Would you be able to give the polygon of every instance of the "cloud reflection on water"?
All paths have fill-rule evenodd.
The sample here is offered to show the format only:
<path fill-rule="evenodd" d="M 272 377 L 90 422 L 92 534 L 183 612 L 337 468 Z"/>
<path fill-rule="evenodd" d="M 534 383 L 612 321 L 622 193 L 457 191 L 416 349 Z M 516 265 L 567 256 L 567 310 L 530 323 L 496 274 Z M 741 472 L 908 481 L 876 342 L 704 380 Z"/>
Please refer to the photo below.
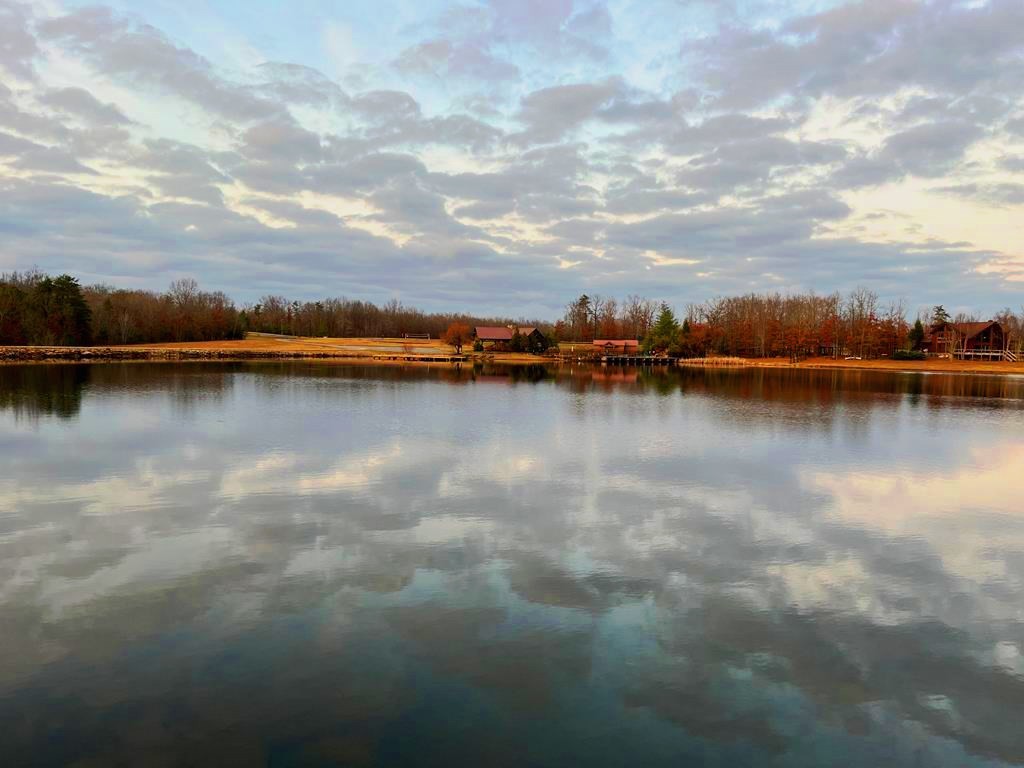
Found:
<path fill-rule="evenodd" d="M 510 377 L 450 373 L 308 365 L 240 366 L 113 366 L 90 374 L 72 426 L 54 411 L 28 421 L 0 413 L 0 442 L 20 445 L 19 472 L 0 487 L 0 644 L 0 723 L 19 722 L 13 754 L 59 756 L 60 746 L 40 747 L 58 722 L 67 743 L 96 756 L 126 755 L 141 742 L 113 734 L 105 719 L 132 726 L 151 747 L 211 750 L 203 734 L 227 733 L 217 750 L 257 741 L 315 765 L 314 754 L 347 754 L 386 764 L 400 723 L 406 740 L 451 758 L 465 748 L 503 763 L 570 756 L 611 765 L 643 748 L 653 764 L 710 755 L 733 764 L 843 759 L 842 764 L 1024 762 L 1024 741 L 1016 721 L 1024 704 L 1023 523 L 1016 497 L 1024 400 L 1013 382 L 904 382 L 889 378 L 705 372 L 610 378 L 590 371 L 515 381 Z M 43 386 L 7 375 L 7 388 Z M 452 728 L 460 717 L 489 733 Z M 140 408 L 139 430 L 123 428 Z M 25 402 L 16 391 L 1 402 Z"/>

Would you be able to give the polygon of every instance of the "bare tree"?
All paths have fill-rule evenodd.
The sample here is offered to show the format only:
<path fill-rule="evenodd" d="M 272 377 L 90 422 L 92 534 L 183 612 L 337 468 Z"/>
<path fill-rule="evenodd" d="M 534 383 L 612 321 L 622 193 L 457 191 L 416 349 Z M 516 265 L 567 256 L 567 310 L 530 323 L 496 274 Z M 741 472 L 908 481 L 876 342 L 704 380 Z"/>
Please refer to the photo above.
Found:
<path fill-rule="evenodd" d="M 131 333 L 134 325 L 131 313 L 125 308 L 120 311 L 117 316 L 117 326 L 120 340 L 122 344 L 128 344 L 131 337 Z"/>
<path fill-rule="evenodd" d="M 597 308 L 597 322 L 595 326 L 595 338 L 599 337 L 604 338 L 617 338 L 621 335 L 620 326 L 618 315 L 618 303 L 613 297 L 609 297 L 602 300 Z"/>
<path fill-rule="evenodd" d="M 624 336 L 638 339 L 644 337 L 653 323 L 656 310 L 656 302 L 634 295 L 630 295 L 625 300 L 622 308 L 623 326 L 622 332 Z"/>

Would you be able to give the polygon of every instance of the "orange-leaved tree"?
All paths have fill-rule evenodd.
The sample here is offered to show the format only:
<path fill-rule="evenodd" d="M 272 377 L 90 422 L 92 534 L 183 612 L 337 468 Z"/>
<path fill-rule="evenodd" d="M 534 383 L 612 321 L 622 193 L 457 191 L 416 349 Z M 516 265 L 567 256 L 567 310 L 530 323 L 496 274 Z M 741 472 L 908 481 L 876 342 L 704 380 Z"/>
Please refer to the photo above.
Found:
<path fill-rule="evenodd" d="M 469 343 L 472 339 L 472 333 L 470 328 L 467 324 L 459 322 L 453 322 L 448 327 L 442 337 L 443 342 L 455 348 L 456 354 L 461 354 L 463 345 Z"/>

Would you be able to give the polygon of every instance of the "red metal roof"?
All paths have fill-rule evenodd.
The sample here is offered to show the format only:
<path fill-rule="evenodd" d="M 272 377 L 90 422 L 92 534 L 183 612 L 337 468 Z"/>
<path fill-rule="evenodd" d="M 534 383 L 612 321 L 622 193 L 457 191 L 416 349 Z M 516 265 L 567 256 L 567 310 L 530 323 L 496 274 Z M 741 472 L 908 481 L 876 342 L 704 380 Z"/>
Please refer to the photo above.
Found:
<path fill-rule="evenodd" d="M 512 328 L 500 326 L 496 327 L 488 326 L 479 326 L 475 328 L 475 334 L 477 338 L 483 341 L 508 341 L 512 339 L 514 332 Z M 528 336 L 539 329 L 535 327 L 527 326 L 517 328 L 521 336 Z"/>
<path fill-rule="evenodd" d="M 476 338 L 482 341 L 510 341 L 513 335 L 512 330 L 506 327 L 497 327 L 479 326 L 475 328 Z"/>
<path fill-rule="evenodd" d="M 638 346 L 639 342 L 634 339 L 606 340 L 604 339 L 596 339 L 592 342 L 594 346 L 602 346 L 623 347 Z"/>

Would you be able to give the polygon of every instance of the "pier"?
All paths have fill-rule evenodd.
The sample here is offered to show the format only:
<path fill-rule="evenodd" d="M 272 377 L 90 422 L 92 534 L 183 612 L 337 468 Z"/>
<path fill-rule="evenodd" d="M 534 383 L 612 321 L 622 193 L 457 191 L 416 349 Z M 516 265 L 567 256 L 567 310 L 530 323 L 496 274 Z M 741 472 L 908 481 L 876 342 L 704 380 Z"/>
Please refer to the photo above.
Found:
<path fill-rule="evenodd" d="M 600 357 L 602 364 L 610 365 L 633 366 L 670 366 L 676 364 L 676 358 L 664 356 L 617 355 L 608 355 Z"/>

